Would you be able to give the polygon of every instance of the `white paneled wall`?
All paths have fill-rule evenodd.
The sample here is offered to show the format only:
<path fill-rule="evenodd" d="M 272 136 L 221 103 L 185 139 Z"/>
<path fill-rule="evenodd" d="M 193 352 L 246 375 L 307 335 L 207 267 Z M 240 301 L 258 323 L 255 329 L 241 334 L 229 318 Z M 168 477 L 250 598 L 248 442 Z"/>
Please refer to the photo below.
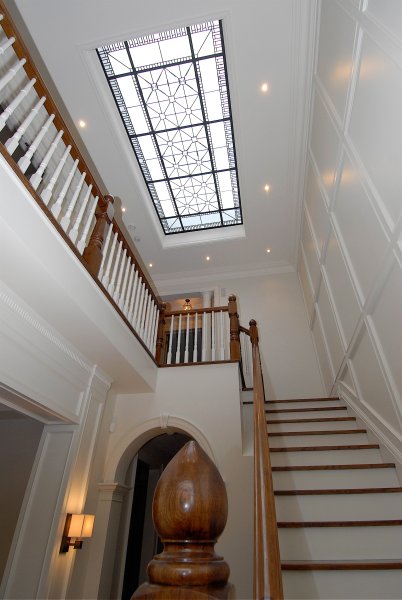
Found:
<path fill-rule="evenodd" d="M 313 88 L 304 212 L 299 267 L 299 272 L 326 393 L 340 393 L 363 419 L 367 421 L 397 458 L 402 459 L 402 158 L 402 1 L 396 0 L 321 0 L 318 5 L 317 47 Z"/>

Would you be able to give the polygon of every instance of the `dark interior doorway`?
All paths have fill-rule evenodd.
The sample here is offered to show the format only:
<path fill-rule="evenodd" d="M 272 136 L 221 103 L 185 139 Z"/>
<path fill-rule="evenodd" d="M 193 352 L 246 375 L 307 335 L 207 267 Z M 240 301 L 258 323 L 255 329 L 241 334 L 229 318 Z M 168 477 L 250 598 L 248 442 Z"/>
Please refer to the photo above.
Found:
<path fill-rule="evenodd" d="M 134 491 L 130 523 L 123 583 L 122 600 L 129 600 L 137 587 L 146 580 L 146 566 L 156 553 L 162 551 L 162 545 L 153 527 L 152 518 L 152 500 L 156 484 L 163 470 L 173 457 L 191 438 L 181 433 L 159 435 L 148 442 L 138 451 Z"/>

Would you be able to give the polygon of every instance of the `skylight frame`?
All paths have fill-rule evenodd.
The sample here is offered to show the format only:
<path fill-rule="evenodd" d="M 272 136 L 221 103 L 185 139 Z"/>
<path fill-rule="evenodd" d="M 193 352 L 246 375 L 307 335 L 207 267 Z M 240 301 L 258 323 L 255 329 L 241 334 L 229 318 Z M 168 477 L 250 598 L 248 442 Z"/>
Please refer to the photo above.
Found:
<path fill-rule="evenodd" d="M 175 29 L 158 34 L 146 36 L 97 48 L 97 53 L 123 123 L 165 235 L 234 226 L 243 224 L 236 153 L 224 43 L 222 21 L 218 20 Z M 147 65 L 134 65 L 134 52 L 144 44 L 158 44 L 158 49 L 165 41 L 180 37 L 187 41 L 190 54 L 175 60 L 163 60 Z M 170 96 L 175 97 L 180 87 L 196 90 L 198 94 L 180 96 L 181 105 L 177 114 L 174 102 L 163 111 L 157 84 L 152 78 L 157 75 L 165 78 L 165 90 L 170 90 L 169 77 L 177 79 L 177 90 Z M 207 118 L 212 105 L 206 99 L 208 79 L 203 74 L 213 61 L 217 71 L 216 80 L 219 87 L 212 92 L 219 95 L 221 118 Z M 172 105 L 173 111 L 168 118 L 176 119 L 177 125 L 169 127 L 158 127 L 155 123 L 156 105 L 149 107 L 152 94 L 158 98 L 160 116 L 166 124 L 168 108 Z M 195 46 L 196 35 L 208 31 L 212 39 L 213 51 L 200 56 L 200 49 Z M 110 55 L 116 66 L 115 56 L 124 55 L 120 74 L 113 66 Z M 224 137 L 227 146 L 218 147 L 218 140 Z M 186 148 L 185 136 L 191 137 L 191 144 Z M 186 117 L 179 123 L 182 107 Z M 135 93 L 124 91 L 123 87 L 135 89 Z M 144 154 L 153 157 L 149 165 Z M 138 106 L 143 110 L 143 118 L 139 117 Z M 129 111 L 137 116 L 135 125 Z M 189 98 L 194 99 L 193 106 L 189 108 Z M 167 148 L 175 148 L 169 155 Z M 136 94 L 137 105 L 132 103 Z M 187 68 L 187 73 L 183 75 L 181 71 Z M 154 176 L 159 170 L 162 176 Z M 132 106 L 126 105 L 129 98 Z"/>

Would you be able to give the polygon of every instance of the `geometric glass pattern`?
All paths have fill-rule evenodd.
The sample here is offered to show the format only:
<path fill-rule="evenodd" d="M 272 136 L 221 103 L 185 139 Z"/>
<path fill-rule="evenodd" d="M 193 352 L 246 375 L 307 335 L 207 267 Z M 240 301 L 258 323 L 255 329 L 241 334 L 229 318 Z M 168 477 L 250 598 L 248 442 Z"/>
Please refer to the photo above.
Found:
<path fill-rule="evenodd" d="M 99 47 L 97 52 L 165 234 L 236 225 L 243 223 L 241 209 L 234 137 L 221 21 L 212 21 Z"/>

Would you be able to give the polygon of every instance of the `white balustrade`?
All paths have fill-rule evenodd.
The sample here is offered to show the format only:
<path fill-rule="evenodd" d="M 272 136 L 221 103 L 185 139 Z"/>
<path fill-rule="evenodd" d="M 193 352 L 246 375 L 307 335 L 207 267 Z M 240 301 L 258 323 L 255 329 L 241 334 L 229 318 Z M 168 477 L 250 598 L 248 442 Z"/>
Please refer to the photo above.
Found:
<path fill-rule="evenodd" d="M 11 46 L 12 46 L 15 41 L 15 37 L 11 37 L 5 41 L 0 47 L 0 56 L 4 54 L 7 49 Z"/>
<path fill-rule="evenodd" d="M 105 240 L 102 254 L 102 258 L 98 274 L 98 278 L 101 282 L 103 278 L 104 267 L 108 254 L 111 237 L 113 233 L 113 227 L 112 223 L 110 223 L 108 229 Z"/>
<path fill-rule="evenodd" d="M 113 262 L 113 259 L 115 251 L 115 247 L 117 242 L 118 236 L 117 232 L 115 232 L 113 238 L 113 240 L 111 248 L 109 255 L 106 269 L 105 273 L 102 277 L 102 283 L 107 290 L 108 287 L 108 283 L 109 285 L 111 267 Z"/>
<path fill-rule="evenodd" d="M 125 297 L 128 280 L 128 278 L 130 271 L 131 263 L 131 259 L 129 255 L 127 255 L 123 281 L 120 297 L 118 304 L 120 308 L 123 312 L 126 305 L 125 301 Z"/>
<path fill-rule="evenodd" d="M 180 361 L 181 347 L 181 330 L 182 318 L 182 314 L 180 314 L 179 317 L 177 335 L 177 344 L 176 351 L 175 362 L 177 365 Z"/>
<path fill-rule="evenodd" d="M 48 205 L 52 195 L 54 187 L 57 182 L 72 148 L 71 145 L 68 145 L 65 150 L 55 170 L 48 183 L 40 195 L 45 204 Z M 55 214 L 52 206 L 52 211 L 56 218 L 59 213 Z M 73 164 L 78 165 L 78 160 Z M 60 209 L 61 211 L 61 204 Z"/>
<path fill-rule="evenodd" d="M 207 360 L 207 342 L 206 344 L 207 338 L 207 313 L 204 312 L 202 316 L 202 352 L 201 361 L 204 362 Z"/>
<path fill-rule="evenodd" d="M 133 285 L 131 295 L 129 314 L 128 319 L 130 323 L 134 326 L 134 318 L 136 306 L 136 303 L 138 299 L 139 281 L 139 277 L 138 270 L 135 271 L 135 272 Z"/>
<path fill-rule="evenodd" d="M 10 155 L 14 153 L 19 144 L 20 140 L 27 130 L 27 129 L 37 115 L 40 109 L 44 103 L 46 99 L 45 97 L 42 97 L 36 104 L 18 128 L 14 135 L 6 141 L 5 146 Z"/>
<path fill-rule="evenodd" d="M 134 321 L 134 328 L 137 332 L 137 334 L 140 330 L 142 311 L 145 293 L 145 286 L 141 276 L 139 286 L 139 300 L 136 307 L 136 313 Z"/>
<path fill-rule="evenodd" d="M 126 300 L 123 309 L 122 309 L 127 318 L 129 318 L 130 299 L 131 295 L 132 287 L 134 280 L 135 268 L 134 263 L 131 263 L 130 268 L 130 272 L 127 289 L 126 298 Z"/>
<path fill-rule="evenodd" d="M 215 361 L 216 346 L 215 333 L 215 312 L 211 313 L 211 361 Z"/>
<path fill-rule="evenodd" d="M 65 131 L 61 130 L 57 134 L 49 148 L 45 156 L 41 162 L 40 165 L 36 171 L 30 178 L 30 182 L 32 186 L 33 186 L 35 190 L 37 189 L 42 180 L 43 174 L 49 163 L 51 158 L 55 151 Z"/>
<path fill-rule="evenodd" d="M 72 214 L 77 202 L 83 186 L 86 174 L 87 173 L 83 172 L 80 177 L 75 189 L 74 193 L 68 205 L 66 212 L 62 218 L 60 223 L 63 228 L 66 233 L 70 226 L 71 222 L 71 218 Z"/>
<path fill-rule="evenodd" d="M 79 229 L 82 220 L 90 197 L 92 188 L 92 183 L 88 188 L 85 196 L 83 200 L 78 214 L 74 221 L 74 223 L 69 233 L 69 236 L 72 242 L 75 243 L 78 237 Z"/>
<path fill-rule="evenodd" d="M 81 237 L 77 245 L 78 251 L 82 254 L 84 251 L 87 244 L 87 239 L 89 235 L 89 231 L 94 218 L 98 202 L 98 197 L 95 197 L 93 200 L 92 206 L 89 211 L 87 219 L 84 227 L 82 233 Z"/>
<path fill-rule="evenodd" d="M 72 168 L 71 168 L 66 180 L 58 196 L 56 201 L 52 207 L 51 210 L 56 219 L 59 217 L 63 205 L 64 199 L 69 188 L 73 178 L 78 166 L 78 159 L 76 159 L 73 164 Z M 43 196 L 42 194 L 42 199 L 44 199 Z"/>
<path fill-rule="evenodd" d="M 29 166 L 33 156 L 42 140 L 49 128 L 55 117 L 55 115 L 51 114 L 46 121 L 36 136 L 34 140 L 25 154 L 18 162 L 18 164 L 22 172 L 25 173 Z"/>
<path fill-rule="evenodd" d="M 152 354 L 155 355 L 156 349 L 157 333 L 158 329 L 159 315 L 159 311 L 158 307 L 156 303 L 154 303 L 153 314 L 154 312 L 153 319 L 153 326 L 150 345 L 150 349 Z"/>
<path fill-rule="evenodd" d="M 121 239 L 120 241 L 117 248 L 117 249 L 114 261 L 114 264 L 111 277 L 109 283 L 107 290 L 112 297 L 114 292 L 117 274 L 118 267 L 120 262 L 122 251 L 122 245 L 123 243 Z"/>
<path fill-rule="evenodd" d="M 9 70 L 0 80 L 0 91 L 10 82 L 25 64 L 26 63 L 26 59 L 24 58 L 20 60 L 12 67 Z"/>
<path fill-rule="evenodd" d="M 124 249 L 123 252 L 120 262 L 120 266 L 114 291 L 113 296 L 114 302 L 118 303 L 120 296 L 120 288 L 123 275 L 124 269 L 126 262 L 127 249 Z M 122 242 L 121 240 L 121 244 L 122 246 Z"/>
<path fill-rule="evenodd" d="M 198 313 L 196 312 L 194 316 L 194 341 L 193 358 L 193 362 L 198 362 Z"/>
<path fill-rule="evenodd" d="M 174 325 L 174 315 L 172 315 L 171 319 L 171 323 L 169 340 L 169 344 L 167 358 L 167 364 L 172 364 L 172 345 L 173 341 Z"/>
<path fill-rule="evenodd" d="M 0 131 L 3 129 L 7 122 L 10 117 L 26 96 L 36 82 L 36 78 L 32 78 L 28 83 L 19 93 L 14 99 L 0 115 Z"/>
<path fill-rule="evenodd" d="M 188 364 L 189 356 L 189 329 L 190 317 L 189 313 L 187 313 L 186 317 L 186 328 L 185 343 L 184 362 Z"/>

